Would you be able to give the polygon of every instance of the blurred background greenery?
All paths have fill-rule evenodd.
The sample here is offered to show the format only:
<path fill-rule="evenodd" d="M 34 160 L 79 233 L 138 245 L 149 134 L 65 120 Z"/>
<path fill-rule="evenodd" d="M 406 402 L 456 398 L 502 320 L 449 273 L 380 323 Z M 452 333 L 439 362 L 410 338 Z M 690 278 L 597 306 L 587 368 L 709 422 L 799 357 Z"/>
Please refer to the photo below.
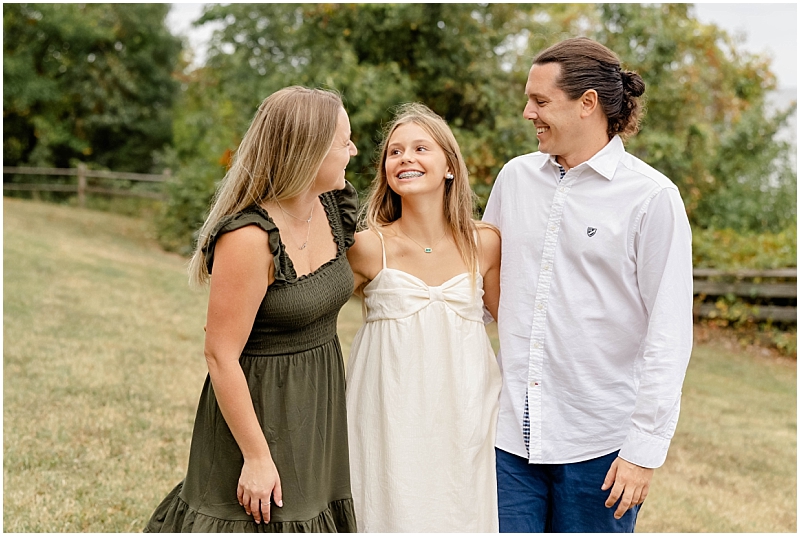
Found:
<path fill-rule="evenodd" d="M 186 255 L 193 247 L 193 235 L 204 219 L 213 192 L 261 100 L 279 88 L 294 84 L 337 89 L 344 97 L 360 152 L 348 169 L 348 178 L 363 194 L 374 175 L 375 147 L 395 105 L 410 101 L 424 102 L 450 122 L 467 160 L 472 185 L 483 204 L 502 165 L 513 157 L 536 149 L 535 132 L 521 117 L 524 82 L 534 53 L 563 38 L 586 34 L 617 52 L 626 68 L 638 71 L 647 83 L 647 110 L 641 132 L 628 142 L 628 149 L 670 177 L 679 186 L 694 229 L 709 241 L 699 249 L 713 252 L 716 231 L 735 233 L 743 245 L 762 233 L 785 238 L 790 258 L 796 257 L 796 169 L 794 145 L 777 135 L 795 108 L 773 110 L 766 97 L 777 85 L 768 57 L 746 52 L 737 41 L 715 25 L 700 22 L 688 4 L 208 4 L 196 25 L 212 22 L 215 27 L 203 66 L 190 69 L 191 53 L 183 40 L 171 34 L 165 22 L 170 4 L 9 4 L 4 6 L 4 165 L 70 167 L 85 161 L 91 168 L 160 173 L 166 167 L 173 171 L 165 202 L 155 208 L 155 227 L 161 245 Z M 699 265 L 737 267 L 728 254 L 728 265 L 705 252 Z M 775 255 L 766 254 L 754 264 L 776 265 Z M 777 264 L 795 266 L 796 262 L 782 258 Z M 67 199 L 63 194 L 52 193 L 51 200 Z"/>

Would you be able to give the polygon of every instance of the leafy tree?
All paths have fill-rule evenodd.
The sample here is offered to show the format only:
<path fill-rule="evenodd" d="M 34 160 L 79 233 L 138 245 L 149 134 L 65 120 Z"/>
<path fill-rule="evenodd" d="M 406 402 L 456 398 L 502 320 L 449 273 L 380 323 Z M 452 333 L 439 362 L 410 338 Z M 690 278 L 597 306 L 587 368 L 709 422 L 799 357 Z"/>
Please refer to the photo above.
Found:
<path fill-rule="evenodd" d="M 171 206 L 166 218 L 172 243 L 190 250 L 191 235 L 204 217 L 195 210 L 208 205 L 214 182 L 219 179 L 260 101 L 275 90 L 292 84 L 333 88 L 343 93 L 359 154 L 348 168 L 348 179 L 363 192 L 374 175 L 375 147 L 395 105 L 413 100 L 427 104 L 449 122 L 466 158 L 473 188 L 485 202 L 499 169 L 512 157 L 536 150 L 535 131 L 521 118 L 525 80 L 534 54 L 556 41 L 578 35 L 592 36 L 618 53 L 626 67 L 641 72 L 647 84 L 647 112 L 641 133 L 629 141 L 627 148 L 672 178 L 680 187 L 693 223 L 698 226 L 731 226 L 742 231 L 766 227 L 777 230 L 794 221 L 794 171 L 782 164 L 788 148 L 772 139 L 786 114 L 770 117 L 764 107 L 764 94 L 775 85 L 767 59 L 742 53 L 723 31 L 695 20 L 690 5 L 588 4 L 234 4 L 208 6 L 198 23 L 215 21 L 223 25 L 212 37 L 207 64 L 186 80 L 187 95 L 177 116 L 175 158 L 182 165 L 177 186 L 182 202 Z M 735 216 L 726 208 L 736 199 Z M 757 210 L 766 203 L 771 210 Z"/>
<path fill-rule="evenodd" d="M 628 149 L 670 177 L 680 188 L 692 222 L 703 227 L 732 228 L 742 231 L 779 231 L 796 218 L 796 172 L 787 158 L 792 148 L 774 137 L 795 108 L 772 115 L 765 108 L 766 92 L 775 89 L 776 81 L 766 58 L 742 52 L 727 34 L 715 26 L 703 24 L 693 18 L 691 4 L 605 4 L 600 7 L 600 28 L 593 36 L 620 55 L 624 65 L 641 73 L 646 82 L 647 111 L 640 133 L 628 142 Z"/>
<path fill-rule="evenodd" d="M 501 67 L 506 56 L 495 53 L 509 35 L 520 29 L 518 11 L 507 5 L 399 4 L 332 5 L 328 4 L 280 4 L 258 5 L 233 4 L 210 8 L 200 21 L 222 21 L 226 26 L 215 35 L 210 47 L 208 67 L 223 74 L 217 76 L 231 100 L 242 104 L 243 112 L 247 117 L 262 98 L 281 87 L 292 84 L 335 88 L 342 93 L 350 110 L 355 142 L 361 149 L 350 178 L 362 189 L 369 183 L 375 146 L 380 137 L 381 125 L 389 120 L 393 106 L 412 100 L 426 102 L 463 132 L 473 132 L 478 126 L 493 131 L 496 118 L 505 116 L 497 108 L 507 103 L 512 94 L 520 100 L 521 89 L 511 82 L 516 76 Z M 530 142 L 529 134 L 517 126 L 520 135 Z"/>
<path fill-rule="evenodd" d="M 579 5 L 548 5 L 546 21 L 532 5 L 390 4 L 335 5 L 331 4 L 233 4 L 209 6 L 198 24 L 217 20 L 225 25 L 212 36 L 206 67 L 194 73 L 186 88 L 194 94 L 192 87 L 202 87 L 207 94 L 184 101 L 192 109 L 177 114 L 176 147 L 179 161 L 184 163 L 177 179 L 184 194 L 197 189 L 189 183 L 208 184 L 209 168 L 221 179 L 228 156 L 235 149 L 260 100 L 278 89 L 292 84 L 332 88 L 343 93 L 359 154 L 348 168 L 348 179 L 364 192 L 374 176 L 375 149 L 396 105 L 411 101 L 425 102 L 449 121 L 464 151 L 474 188 L 486 198 L 497 173 L 508 158 L 535 149 L 535 134 L 521 118 L 528 53 L 517 37 L 576 31 L 588 7 Z M 190 243 L 190 227 L 176 235 L 181 222 L 202 221 L 202 215 L 189 215 L 196 205 L 185 195 L 179 206 L 172 206 L 164 215 L 164 244 Z M 203 141 L 181 144 L 178 131 L 199 121 L 204 125 Z M 201 145 L 212 153 L 195 150 Z M 195 166 L 200 160 L 210 166 Z"/>
<path fill-rule="evenodd" d="M 143 172 L 151 170 L 154 154 L 172 141 L 171 109 L 179 85 L 171 77 L 178 64 L 181 42 L 169 32 L 164 23 L 169 4 L 8 4 L 3 7 L 4 95 L 4 124 L 3 153 L 5 165 L 37 165 L 66 167 L 79 160 L 112 169 Z"/>
<path fill-rule="evenodd" d="M 166 185 L 167 198 L 156 221 L 158 239 L 166 249 L 184 254 L 191 253 L 197 232 L 205 219 L 217 183 L 224 175 L 233 151 L 237 147 L 250 119 L 247 114 L 254 114 L 258 103 L 250 107 L 243 106 L 225 93 L 220 71 L 205 66 L 179 78 L 183 89 L 176 103 L 174 114 L 174 145 L 160 155 L 163 166 L 177 171 L 173 180 Z"/>

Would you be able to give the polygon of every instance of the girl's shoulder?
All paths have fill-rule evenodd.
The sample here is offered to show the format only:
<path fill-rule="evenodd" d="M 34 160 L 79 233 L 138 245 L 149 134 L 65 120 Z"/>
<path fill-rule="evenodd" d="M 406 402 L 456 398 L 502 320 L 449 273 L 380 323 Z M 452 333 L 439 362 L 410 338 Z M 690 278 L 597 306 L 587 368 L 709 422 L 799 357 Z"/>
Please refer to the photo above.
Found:
<path fill-rule="evenodd" d="M 355 242 L 348 252 L 348 257 L 351 261 L 351 264 L 362 259 L 381 258 L 383 248 L 380 237 L 375 230 L 369 228 L 360 231 L 355 234 Z"/>
<path fill-rule="evenodd" d="M 483 255 L 499 256 L 501 244 L 501 236 L 498 228 L 491 224 L 479 221 L 474 222 L 478 233 L 478 245 L 479 249 Z"/>
<path fill-rule="evenodd" d="M 394 222 L 375 228 L 371 227 L 366 228 L 356 233 L 357 240 L 360 239 L 369 245 L 373 245 L 377 244 L 380 248 L 381 241 L 385 241 L 390 240 L 399 236 Z"/>
<path fill-rule="evenodd" d="M 376 231 L 370 228 L 366 228 L 355 233 L 356 245 L 355 243 L 354 247 L 368 247 L 377 243 L 380 247 L 380 238 Z"/>
<path fill-rule="evenodd" d="M 374 230 L 366 229 L 355 233 L 355 241 L 348 251 L 347 256 L 349 262 L 352 270 L 356 278 L 356 286 L 355 293 L 360 294 L 363 285 L 374 279 L 383 267 L 383 245 L 380 237 Z"/>
<path fill-rule="evenodd" d="M 499 243 L 501 237 L 499 229 L 495 226 L 489 223 L 481 221 L 475 221 L 475 227 L 478 233 L 480 241 L 486 241 L 495 242 Z"/>

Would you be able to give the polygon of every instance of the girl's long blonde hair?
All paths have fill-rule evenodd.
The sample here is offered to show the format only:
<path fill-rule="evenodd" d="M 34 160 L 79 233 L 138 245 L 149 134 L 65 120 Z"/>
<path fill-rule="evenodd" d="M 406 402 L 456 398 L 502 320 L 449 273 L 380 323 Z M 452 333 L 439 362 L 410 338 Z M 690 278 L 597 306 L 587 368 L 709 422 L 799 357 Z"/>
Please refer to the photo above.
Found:
<path fill-rule="evenodd" d="M 265 99 L 259 107 L 233 158 L 232 165 L 219 185 L 208 216 L 200 230 L 195 250 L 188 267 L 190 284 L 196 287 L 201 286 L 209 280 L 205 251 L 211 233 L 224 217 L 239 212 L 249 206 L 269 200 L 281 200 L 294 197 L 306 191 L 315 179 L 323 160 L 331 148 L 334 139 L 339 111 L 343 106 L 340 96 L 332 91 L 293 86 L 279 90 Z"/>
<path fill-rule="evenodd" d="M 476 227 L 473 217 L 476 196 L 469 185 L 468 170 L 455 137 L 443 118 L 421 103 L 407 103 L 398 107 L 394 118 L 387 128 L 381 145 L 376 174 L 367 197 L 366 209 L 362 214 L 362 225 L 374 230 L 400 219 L 402 212 L 401 197 L 389 188 L 385 167 L 388 142 L 395 130 L 402 125 L 413 123 L 424 129 L 444 151 L 448 167 L 453 175 L 453 179 L 446 179 L 444 197 L 444 214 L 458 250 L 473 280 L 478 264 L 478 246 L 475 239 Z"/>

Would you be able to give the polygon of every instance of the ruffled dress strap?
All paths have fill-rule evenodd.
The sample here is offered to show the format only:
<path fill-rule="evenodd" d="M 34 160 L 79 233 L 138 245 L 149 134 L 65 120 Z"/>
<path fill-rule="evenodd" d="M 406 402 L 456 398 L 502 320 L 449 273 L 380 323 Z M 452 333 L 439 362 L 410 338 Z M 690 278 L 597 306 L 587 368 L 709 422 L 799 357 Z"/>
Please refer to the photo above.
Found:
<path fill-rule="evenodd" d="M 323 204 L 329 212 L 329 221 L 330 221 L 337 240 L 344 250 L 348 249 L 354 244 L 355 240 L 354 236 L 356 231 L 358 207 L 358 194 L 354 186 L 345 180 L 345 187 L 340 190 L 334 190 L 323 195 Z"/>
<path fill-rule="evenodd" d="M 205 256 L 208 272 L 212 273 L 216 241 L 224 234 L 249 225 L 256 225 L 268 234 L 268 246 L 273 259 L 275 282 L 286 282 L 289 278 L 291 273 L 287 256 L 283 255 L 282 245 L 278 229 L 267 212 L 261 206 L 253 205 L 238 213 L 226 216 L 220 221 L 211 233 L 207 244 L 203 249 Z"/>

